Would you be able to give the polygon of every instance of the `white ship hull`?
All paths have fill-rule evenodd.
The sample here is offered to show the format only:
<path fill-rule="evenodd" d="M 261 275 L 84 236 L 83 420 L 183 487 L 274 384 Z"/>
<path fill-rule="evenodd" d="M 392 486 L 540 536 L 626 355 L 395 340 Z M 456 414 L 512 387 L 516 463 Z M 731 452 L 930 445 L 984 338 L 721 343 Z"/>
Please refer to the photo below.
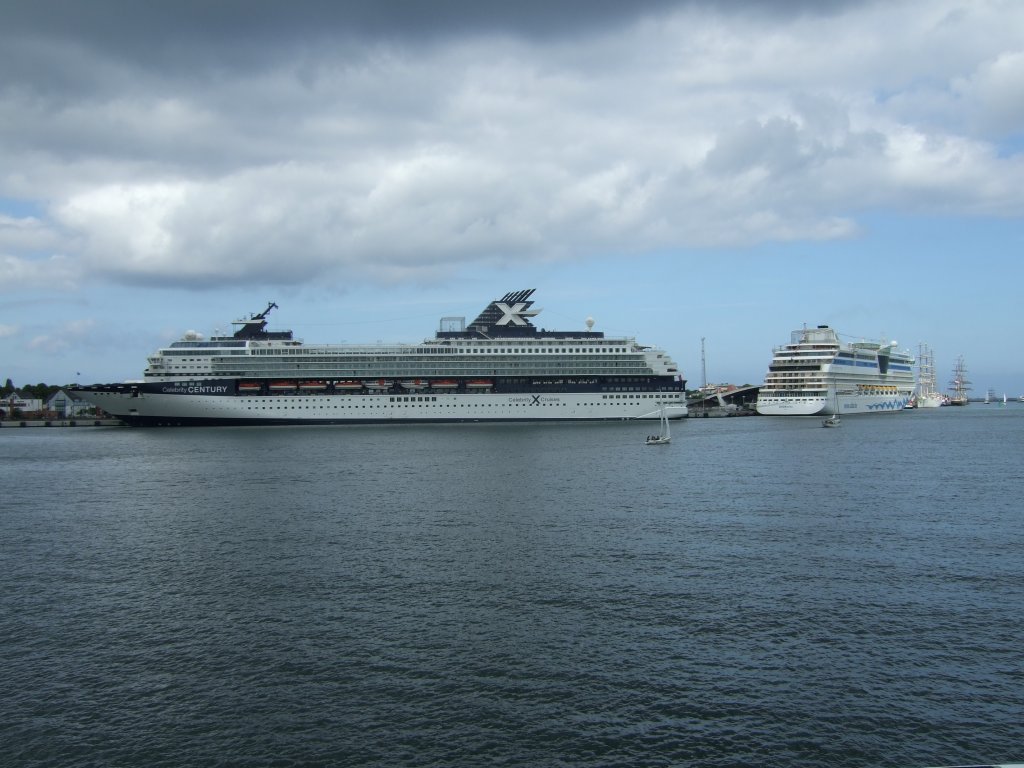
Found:
<path fill-rule="evenodd" d="M 910 393 L 880 395 L 838 395 L 838 412 L 835 406 L 836 399 L 830 397 L 822 398 L 774 398 L 766 400 L 758 400 L 756 408 L 759 415 L 792 416 L 814 416 L 843 415 L 900 411 L 905 407 L 910 399 Z"/>
<path fill-rule="evenodd" d="M 549 421 L 658 420 L 662 401 L 668 418 L 679 419 L 688 415 L 684 401 L 651 395 L 622 398 L 595 393 L 519 394 L 492 394 L 486 393 L 419 395 L 265 395 L 249 396 L 107 392 L 81 392 L 85 399 L 130 424 L 159 426 L 180 425 L 331 424 Z"/>
<path fill-rule="evenodd" d="M 927 393 L 919 394 L 916 399 L 916 408 L 939 408 L 942 404 L 942 396 L 936 392 Z"/>

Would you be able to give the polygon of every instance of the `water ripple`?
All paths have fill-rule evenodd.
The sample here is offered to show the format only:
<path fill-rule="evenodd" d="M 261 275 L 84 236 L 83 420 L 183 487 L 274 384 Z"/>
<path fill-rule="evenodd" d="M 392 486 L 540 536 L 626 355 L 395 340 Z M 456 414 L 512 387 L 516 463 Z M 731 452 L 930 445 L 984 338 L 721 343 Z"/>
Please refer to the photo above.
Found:
<path fill-rule="evenodd" d="M 655 455 L 641 446 L 643 427 L 470 426 L 438 428 L 202 430 L 20 430 L 0 433 L 0 479 L 8 493 L 0 519 L 0 616 L 5 682 L 0 692 L 4 757 L 14 765 L 387 765 L 626 766 L 797 764 L 805 766 L 930 765 L 1021 759 L 1024 700 L 1018 638 L 1024 635 L 1024 540 L 1016 506 L 1024 480 L 1004 446 L 1020 443 L 1024 413 L 1006 410 L 850 418 L 840 434 L 800 420 L 742 419 L 680 425 L 672 447 Z M 32 473 L 60 480 L 26 484 Z"/>

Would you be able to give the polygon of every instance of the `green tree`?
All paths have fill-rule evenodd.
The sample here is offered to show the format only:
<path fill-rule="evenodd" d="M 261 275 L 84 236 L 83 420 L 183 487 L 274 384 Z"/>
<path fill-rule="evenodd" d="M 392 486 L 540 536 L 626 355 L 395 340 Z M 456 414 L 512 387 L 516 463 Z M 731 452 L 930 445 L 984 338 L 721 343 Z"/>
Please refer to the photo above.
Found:
<path fill-rule="evenodd" d="M 38 383 L 34 385 L 25 385 L 22 389 L 22 393 L 27 397 L 39 399 L 45 401 L 60 389 L 55 385 L 50 385 L 43 383 Z"/>

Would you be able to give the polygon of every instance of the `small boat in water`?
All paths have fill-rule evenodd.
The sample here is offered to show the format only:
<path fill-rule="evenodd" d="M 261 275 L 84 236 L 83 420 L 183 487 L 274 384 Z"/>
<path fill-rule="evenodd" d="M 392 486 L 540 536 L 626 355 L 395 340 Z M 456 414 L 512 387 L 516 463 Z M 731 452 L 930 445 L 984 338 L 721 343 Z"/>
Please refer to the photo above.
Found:
<path fill-rule="evenodd" d="M 841 418 L 839 410 L 838 391 L 837 389 L 834 394 L 834 406 L 833 413 L 822 420 L 822 427 L 837 427 L 841 426 Z"/>
<path fill-rule="evenodd" d="M 660 429 L 658 435 L 648 435 L 645 442 L 646 445 L 658 445 L 669 444 L 671 441 L 670 428 L 663 404 L 660 410 Z"/>

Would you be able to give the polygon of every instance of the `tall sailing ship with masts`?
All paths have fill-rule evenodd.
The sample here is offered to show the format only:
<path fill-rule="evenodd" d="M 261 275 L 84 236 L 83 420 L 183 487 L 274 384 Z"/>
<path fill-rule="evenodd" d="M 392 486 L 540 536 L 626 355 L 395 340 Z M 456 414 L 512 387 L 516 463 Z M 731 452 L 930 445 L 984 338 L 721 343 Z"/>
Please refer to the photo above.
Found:
<path fill-rule="evenodd" d="M 966 406 L 968 402 L 968 394 L 971 382 L 966 377 L 966 369 L 963 357 L 962 355 L 958 357 L 954 366 L 953 375 L 950 384 L 952 388 L 952 393 L 948 399 L 948 404 L 954 406 Z"/>
<path fill-rule="evenodd" d="M 934 408 L 942 405 L 942 396 L 937 390 L 937 386 L 933 352 L 927 344 L 921 343 L 919 347 L 918 358 L 918 377 L 917 386 L 914 398 L 915 408 Z"/>

